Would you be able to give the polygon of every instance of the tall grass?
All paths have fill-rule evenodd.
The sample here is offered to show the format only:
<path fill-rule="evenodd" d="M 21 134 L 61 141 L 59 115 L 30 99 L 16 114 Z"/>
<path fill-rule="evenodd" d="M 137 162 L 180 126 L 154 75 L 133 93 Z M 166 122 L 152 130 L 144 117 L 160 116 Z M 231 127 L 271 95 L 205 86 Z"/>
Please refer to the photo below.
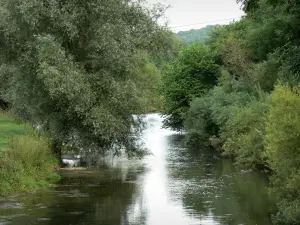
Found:
<path fill-rule="evenodd" d="M 50 146 L 51 146 L 50 140 L 45 136 L 35 131 L 27 125 L 17 123 L 8 113 L 0 112 L 0 147 L 2 150 L 2 157 L 0 154 L 0 196 L 5 196 L 11 194 L 31 191 L 51 186 L 52 182 L 60 178 L 53 170 L 59 163 L 52 153 Z"/>

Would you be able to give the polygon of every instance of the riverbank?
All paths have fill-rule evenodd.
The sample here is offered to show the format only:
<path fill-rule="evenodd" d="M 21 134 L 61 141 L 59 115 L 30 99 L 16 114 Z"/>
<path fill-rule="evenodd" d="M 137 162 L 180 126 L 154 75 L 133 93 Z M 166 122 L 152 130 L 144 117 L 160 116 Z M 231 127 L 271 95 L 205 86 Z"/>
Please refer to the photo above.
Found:
<path fill-rule="evenodd" d="M 29 125 L 20 122 L 9 113 L 8 112 L 0 111 L 0 196 L 3 197 L 14 194 L 32 192 L 37 190 L 51 187 L 53 183 L 60 179 L 59 175 L 52 170 L 58 165 L 58 161 L 53 155 L 50 146 L 50 140 L 40 133 L 38 133 Z"/>
<path fill-rule="evenodd" d="M 210 150 L 188 149 L 184 143 L 184 135 L 162 128 L 162 116 L 157 114 L 151 114 L 145 116 L 146 129 L 143 133 L 142 139 L 151 154 L 141 160 L 122 161 L 116 166 L 78 171 L 71 169 L 60 170 L 62 178 L 54 188 L 48 191 L 43 191 L 30 195 L 19 196 L 15 198 L 8 198 L 0 202 L 0 224 L 20 225 L 27 224 L 34 224 L 38 225 L 51 224 L 110 224 L 119 225 L 123 224 L 138 225 L 163 225 L 167 224 L 178 225 L 194 224 L 215 225 L 225 224 L 272 225 L 270 215 L 276 211 L 273 197 L 268 192 L 269 182 L 265 174 L 257 171 L 239 171 L 233 164 L 232 160 L 222 158 Z"/>

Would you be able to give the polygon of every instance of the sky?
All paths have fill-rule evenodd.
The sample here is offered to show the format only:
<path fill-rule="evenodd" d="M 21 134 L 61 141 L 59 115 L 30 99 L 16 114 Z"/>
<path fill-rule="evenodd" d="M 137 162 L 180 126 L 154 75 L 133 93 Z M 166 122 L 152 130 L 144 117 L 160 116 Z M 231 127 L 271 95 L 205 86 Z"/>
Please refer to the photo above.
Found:
<path fill-rule="evenodd" d="M 210 24 L 227 24 L 233 21 L 233 19 L 238 20 L 244 14 L 240 7 L 236 2 L 236 0 L 147 0 L 149 4 L 154 4 L 158 2 L 171 6 L 166 13 L 168 25 L 172 30 L 176 32 L 185 30 L 196 29 L 204 27 Z"/>

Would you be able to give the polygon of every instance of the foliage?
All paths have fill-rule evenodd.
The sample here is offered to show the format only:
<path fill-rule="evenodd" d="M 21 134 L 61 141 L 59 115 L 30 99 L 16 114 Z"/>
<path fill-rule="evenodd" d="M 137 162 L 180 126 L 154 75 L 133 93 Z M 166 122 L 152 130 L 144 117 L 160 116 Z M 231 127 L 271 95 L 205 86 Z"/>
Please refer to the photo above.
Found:
<path fill-rule="evenodd" d="M 185 124 L 185 128 L 188 132 L 187 137 L 187 143 L 192 146 L 209 146 L 209 137 L 216 134 L 218 132 L 214 129 L 218 129 L 211 117 L 210 100 L 208 96 L 204 96 L 201 98 L 197 98 L 192 101 L 188 112 L 186 117 Z"/>
<path fill-rule="evenodd" d="M 217 82 L 210 86 L 209 91 L 204 92 L 195 84 L 189 82 L 189 90 L 199 90 L 186 101 L 185 108 L 178 113 L 178 107 L 167 107 L 166 111 L 170 118 L 176 114 L 187 131 L 187 142 L 193 144 L 216 147 L 226 155 L 234 156 L 238 168 L 253 168 L 259 166 L 267 167 L 273 170 L 272 181 L 272 190 L 276 193 L 279 213 L 274 217 L 277 224 L 299 224 L 300 213 L 299 194 L 300 181 L 299 176 L 299 124 L 300 100 L 299 93 L 300 71 L 300 44 L 299 40 L 300 36 L 300 5 L 299 1 L 271 0 L 238 0 L 247 14 L 242 20 L 225 26 L 221 26 L 214 30 L 205 42 L 206 48 L 210 50 L 213 60 L 212 64 L 216 64 L 221 70 L 221 74 Z M 178 88 L 170 88 L 164 97 L 175 96 L 171 102 L 179 104 L 185 95 L 180 87 L 190 79 L 185 75 Z M 171 74 L 184 74 L 180 67 L 173 67 Z"/>
<path fill-rule="evenodd" d="M 162 80 L 161 79 L 161 73 L 159 69 L 153 64 L 152 63 L 148 63 L 141 67 L 141 71 L 139 72 L 140 76 L 140 77 L 137 82 L 137 84 L 140 90 L 138 94 L 141 95 L 140 99 L 142 100 L 141 105 L 145 105 L 142 107 L 144 108 L 146 113 L 150 111 L 150 110 L 154 110 L 161 109 L 162 100 L 160 97 L 159 88 L 161 85 Z"/>
<path fill-rule="evenodd" d="M 165 101 L 165 112 L 169 115 L 165 121 L 165 126 L 178 130 L 183 128 L 183 122 L 186 113 L 193 98 L 202 96 L 204 94 L 212 87 L 216 84 L 219 73 L 219 67 L 214 60 L 214 56 L 209 48 L 202 44 L 194 44 L 179 53 L 178 59 L 166 66 L 163 76 L 163 86 L 162 90 Z"/>
<path fill-rule="evenodd" d="M 139 133 L 141 126 L 140 120 L 135 120 L 132 115 L 149 110 L 149 104 L 156 104 L 152 93 L 159 81 L 158 72 L 154 65 L 158 59 L 167 59 L 176 53 L 173 34 L 157 24 L 156 20 L 159 16 L 157 10 L 152 11 L 144 7 L 140 1 L 105 0 L 69 1 L 52 0 L 48 1 L 30 0 L 1 0 L 0 12 L 2 16 L 0 20 L 0 45 L 2 65 L 0 79 L 9 78 L 8 87 L 3 88 L 5 97 L 20 116 L 29 120 L 49 133 L 56 142 L 58 154 L 62 145 L 67 144 L 90 152 L 112 150 L 117 153 L 122 149 L 126 149 L 128 153 L 134 154 L 138 147 L 135 140 Z M 5 71 L 3 68 L 12 68 Z"/>
<path fill-rule="evenodd" d="M 277 59 L 275 55 L 270 55 L 268 59 L 269 60 L 263 61 L 261 62 L 253 65 L 251 69 L 249 69 L 248 73 L 251 81 L 258 86 L 262 90 L 266 92 L 270 92 L 273 91 L 275 85 L 279 77 L 279 68 L 280 66 Z"/>
<path fill-rule="evenodd" d="M 206 96 L 194 100 L 191 104 L 191 106 L 186 118 L 186 125 L 185 127 L 188 132 L 187 138 L 187 142 L 191 144 L 197 140 L 198 140 L 198 144 L 210 145 L 216 148 L 221 148 L 224 144 L 228 143 L 230 137 L 236 135 L 236 124 L 230 126 L 231 123 L 239 123 L 238 121 L 234 122 L 237 118 L 237 111 L 243 109 L 251 99 L 247 92 L 239 90 L 241 84 L 237 81 L 226 71 L 222 71 L 221 75 L 218 82 L 218 86 L 214 87 Z M 234 154 L 228 151 L 227 154 Z M 241 119 L 245 119 L 242 116 Z"/>
<path fill-rule="evenodd" d="M 210 36 L 210 39 L 207 40 L 207 43 L 218 57 L 218 63 L 225 66 L 227 71 L 231 73 L 232 75 L 237 76 L 244 76 L 247 74 L 247 70 L 250 68 L 252 61 L 249 50 L 247 47 L 245 40 L 246 32 L 249 22 L 246 20 L 241 20 L 241 21 L 228 25 L 223 26 L 213 31 Z"/>
<path fill-rule="evenodd" d="M 300 181 L 300 166 L 299 161 L 300 153 L 299 148 L 300 122 L 300 108 L 299 87 L 290 88 L 288 85 L 277 85 L 272 95 L 272 103 L 270 107 L 270 112 L 267 118 L 266 134 L 265 138 L 266 154 L 269 164 L 274 171 L 273 179 L 274 189 L 280 201 L 279 204 L 281 211 L 278 216 L 282 224 L 297 224 L 299 221 L 299 201 L 295 201 L 295 199 L 299 199 L 300 195 L 299 189 Z M 287 203 L 291 204 L 289 207 Z"/>
<path fill-rule="evenodd" d="M 231 112 L 231 116 L 227 122 L 225 128 L 223 130 L 222 137 L 225 142 L 223 146 L 224 154 L 231 155 L 235 156 L 236 164 L 241 168 L 246 168 L 248 169 L 255 168 L 256 165 L 264 165 L 265 163 L 264 147 L 263 140 L 265 133 L 265 116 L 267 112 L 268 107 L 264 99 L 259 100 L 253 100 L 245 106 L 238 106 L 232 107 Z"/>
<path fill-rule="evenodd" d="M 245 12 L 250 13 L 254 11 L 256 10 L 254 9 L 257 9 L 259 1 L 260 0 L 236 0 L 238 4 L 239 3 L 242 3 L 243 9 Z"/>
<path fill-rule="evenodd" d="M 0 58 L 0 109 L 7 109 L 9 104 L 8 105 L 8 100 L 6 94 L 7 91 L 9 86 L 9 75 L 15 72 L 15 68 L 2 63 Z"/>

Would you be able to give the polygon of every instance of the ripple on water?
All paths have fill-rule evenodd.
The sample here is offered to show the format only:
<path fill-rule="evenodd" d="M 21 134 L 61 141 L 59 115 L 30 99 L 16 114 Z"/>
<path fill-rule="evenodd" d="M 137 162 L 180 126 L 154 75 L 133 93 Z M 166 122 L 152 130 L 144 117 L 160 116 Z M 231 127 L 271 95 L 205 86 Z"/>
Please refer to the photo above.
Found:
<path fill-rule="evenodd" d="M 50 218 L 37 218 L 37 221 L 50 221 Z"/>
<path fill-rule="evenodd" d="M 64 191 L 60 192 L 61 191 L 57 192 L 59 197 L 75 198 L 84 198 L 89 197 L 89 195 L 85 193 L 82 193 L 78 190 L 74 190 L 67 192 L 62 192 Z"/>
<path fill-rule="evenodd" d="M 1 203 L 0 201 L 0 209 L 21 209 L 25 207 L 20 203 L 16 202 L 9 202 Z"/>
<path fill-rule="evenodd" d="M 41 204 L 36 204 L 35 207 L 41 209 L 47 208 L 47 206 L 43 204 L 39 203 Z"/>
<path fill-rule="evenodd" d="M 8 223 L 9 222 L 1 219 L 0 220 L 0 225 L 7 225 Z"/>
<path fill-rule="evenodd" d="M 12 219 L 20 217 L 25 217 L 29 215 L 27 214 L 12 214 L 14 215 L 0 216 L 0 225 L 4 225 L 9 224 L 9 223 Z"/>
<path fill-rule="evenodd" d="M 75 212 L 77 211 L 73 212 L 70 212 L 71 215 L 81 215 L 85 213 L 86 212 L 79 211 Z"/>

